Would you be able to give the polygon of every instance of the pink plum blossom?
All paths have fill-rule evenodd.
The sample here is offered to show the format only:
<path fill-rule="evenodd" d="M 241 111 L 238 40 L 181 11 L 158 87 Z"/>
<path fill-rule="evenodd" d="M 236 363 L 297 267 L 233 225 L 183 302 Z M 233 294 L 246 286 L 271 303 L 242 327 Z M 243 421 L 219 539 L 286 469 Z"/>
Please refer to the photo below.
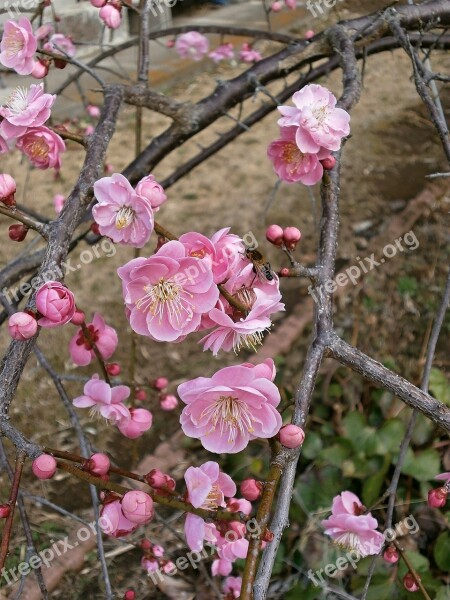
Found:
<path fill-rule="evenodd" d="M 44 93 L 44 88 L 43 84 L 32 84 L 28 90 L 20 86 L 15 89 L 7 102 L 5 106 L 0 107 L 0 114 L 4 119 L 1 125 L 1 129 L 2 133 L 6 139 L 18 137 L 24 133 L 28 127 L 38 127 L 44 124 L 50 116 L 51 112 L 51 108 L 57 96 Z"/>
<path fill-rule="evenodd" d="M 321 85 L 309 84 L 293 95 L 293 100 L 295 107 L 283 106 L 277 107 L 282 116 L 277 123 L 282 127 L 297 127 L 295 139 L 299 150 L 304 153 L 319 153 L 323 147 L 334 152 L 340 148 L 342 138 L 348 135 L 350 131 L 349 123 L 350 117 L 346 111 L 340 108 L 336 108 L 336 98 L 331 92 Z"/>
<path fill-rule="evenodd" d="M 345 491 L 333 499 L 332 510 L 331 516 L 327 519 L 322 521 L 321 524 L 325 529 L 325 533 L 331 537 L 337 545 L 352 550 L 356 550 L 362 557 L 379 553 L 384 543 L 384 537 L 380 532 L 376 531 L 378 524 L 377 520 L 369 513 L 365 514 L 365 508 L 357 496 L 351 492 Z"/>
<path fill-rule="evenodd" d="M 212 270 L 215 284 L 223 283 L 237 267 L 242 260 L 243 246 L 242 241 L 239 237 L 233 234 L 229 234 L 229 228 L 225 228 L 215 233 L 211 239 L 197 232 L 190 232 L 182 235 L 179 240 L 185 247 L 188 255 L 202 260 L 205 268 Z"/>
<path fill-rule="evenodd" d="M 180 341 L 188 334 L 199 329 L 202 315 L 210 311 L 217 302 L 219 293 L 213 279 L 212 270 L 201 268 L 199 259 L 189 256 L 184 245 L 178 241 L 171 241 L 163 245 L 152 257 L 134 259 L 117 270 L 122 282 L 124 298 L 131 327 L 138 334 L 147 336 L 158 341 Z"/>
<path fill-rule="evenodd" d="M 87 106 L 86 110 L 90 117 L 95 118 L 99 118 L 101 112 L 99 107 L 95 105 L 91 105 L 91 104 Z"/>
<path fill-rule="evenodd" d="M 129 415 L 118 420 L 116 424 L 120 432 L 126 437 L 130 439 L 135 439 L 141 436 L 143 433 L 151 428 L 153 418 L 151 412 L 145 409 L 137 408 L 131 408 L 129 411 Z"/>
<path fill-rule="evenodd" d="M 328 156 L 331 151 L 321 148 L 315 153 L 303 153 L 298 147 L 296 141 L 296 135 L 297 129 L 294 127 L 282 127 L 280 131 L 281 137 L 269 144 L 267 152 L 269 159 L 272 161 L 274 169 L 280 179 L 291 183 L 296 182 L 300 182 L 306 185 L 315 185 L 323 177 L 323 166 L 319 160 Z"/>
<path fill-rule="evenodd" d="M 450 472 L 445 472 L 435 476 L 435 478 L 433 479 L 440 481 L 450 482 Z"/>
<path fill-rule="evenodd" d="M 294 9 L 296 8 L 297 4 L 297 0 L 285 0 L 285 4 L 287 8 Z"/>
<path fill-rule="evenodd" d="M 214 327 L 213 331 L 200 340 L 205 350 L 211 350 L 216 356 L 220 349 L 227 351 L 234 350 L 235 354 L 244 347 L 255 350 L 262 342 L 264 333 L 269 330 L 272 324 L 271 315 L 276 312 L 284 310 L 284 304 L 280 302 L 281 298 L 278 279 L 275 275 L 272 281 L 263 280 L 255 276 L 252 263 L 241 256 L 240 260 L 245 266 L 224 284 L 225 290 L 249 309 L 246 315 L 231 305 L 222 296 L 218 305 L 209 312 L 205 326 Z"/>
<path fill-rule="evenodd" d="M 121 243 L 135 247 L 141 248 L 148 242 L 154 227 L 153 210 L 148 200 L 136 193 L 129 182 L 123 175 L 117 173 L 109 177 L 105 177 L 97 181 L 94 185 L 94 192 L 98 202 L 92 209 L 94 219 L 99 226 L 100 234 L 109 237 L 116 243 Z"/>
<path fill-rule="evenodd" d="M 36 319 L 31 315 L 25 312 L 17 312 L 11 316 L 8 321 L 8 326 L 9 334 L 13 339 L 23 341 L 29 339 L 35 335 L 38 327 Z"/>
<path fill-rule="evenodd" d="M 201 508 L 214 509 L 220 506 L 225 507 L 225 496 L 232 497 L 236 492 L 236 486 L 230 477 L 221 471 L 217 462 L 209 461 L 198 467 L 189 467 L 184 475 L 188 493 L 188 501 L 196 508 Z M 186 515 L 185 529 L 186 541 L 191 550 L 198 551 L 202 549 L 205 536 L 205 524 L 204 520 L 196 515 L 190 513 Z"/>
<path fill-rule="evenodd" d="M 5 21 L 3 35 L 0 45 L 0 63 L 7 67 L 12 69 L 21 75 L 27 75 L 31 74 L 35 63 L 34 54 L 37 48 L 37 41 L 33 33 L 31 22 L 26 17 L 20 17 L 17 23 L 12 20 Z"/>
<path fill-rule="evenodd" d="M 108 360 L 116 350 L 118 343 L 118 337 L 115 329 L 107 325 L 102 317 L 99 313 L 95 313 L 92 322 L 86 325 L 90 333 L 90 338 L 94 343 L 103 359 Z M 69 350 L 72 360 L 77 366 L 85 366 L 90 364 L 95 357 L 95 353 L 89 339 L 86 338 L 81 327 L 69 343 Z"/>
<path fill-rule="evenodd" d="M 151 206 L 154 212 L 157 212 L 161 206 L 167 199 L 167 197 L 162 187 L 155 179 L 153 175 L 148 175 L 139 181 L 135 188 L 136 194 L 147 199 Z"/>
<path fill-rule="evenodd" d="M 205 36 L 195 31 L 192 31 L 185 33 L 178 36 L 175 42 L 175 49 L 181 58 L 188 58 L 198 62 L 208 53 L 209 47 L 209 41 Z"/>
<path fill-rule="evenodd" d="M 38 320 L 39 327 L 51 328 L 68 323 L 72 318 L 75 312 L 75 301 L 73 293 L 59 282 L 53 281 L 48 281 L 39 288 L 36 295 L 36 307 L 41 316 Z"/>
<path fill-rule="evenodd" d="M 120 500 L 115 500 L 105 504 L 101 507 L 99 523 L 102 530 L 106 534 L 116 538 L 119 538 L 134 532 L 138 527 L 139 525 L 128 520 L 123 513 Z"/>
<path fill-rule="evenodd" d="M 32 164 L 40 169 L 54 168 L 59 170 L 61 166 L 61 159 L 60 154 L 64 152 L 66 148 L 65 144 L 60 136 L 44 126 L 28 128 L 22 136 L 18 138 L 16 146 L 20 150 L 27 156 Z"/>
<path fill-rule="evenodd" d="M 157 559 L 155 558 L 148 558 L 144 555 L 141 560 L 141 566 L 149 573 L 151 573 L 159 570 L 159 563 Z"/>
<path fill-rule="evenodd" d="M 281 426 L 281 417 L 276 408 L 280 401 L 280 392 L 273 382 L 275 375 L 275 368 L 272 359 L 267 359 L 262 363 L 255 365 L 245 364 L 223 368 L 214 374 L 212 378 L 201 377 L 185 382 L 178 387 L 178 395 L 186 405 L 180 418 L 181 425 L 185 435 L 199 439 L 206 450 L 217 453 L 237 453 L 244 449 L 251 440 L 258 438 L 269 438 L 275 436 Z"/>
<path fill-rule="evenodd" d="M 111 29 L 116 29 L 120 27 L 121 21 L 121 11 L 111 4 L 107 4 L 100 8 L 99 15 L 100 19 Z"/>
<path fill-rule="evenodd" d="M 220 62 L 223 60 L 234 60 L 234 53 L 233 44 L 229 43 L 221 45 L 207 55 L 216 63 Z"/>
<path fill-rule="evenodd" d="M 222 588 L 223 592 L 230 595 L 235 599 L 239 598 L 241 590 L 242 584 L 242 577 L 227 577 L 223 583 Z"/>
<path fill-rule="evenodd" d="M 257 51 L 251 48 L 250 44 L 245 42 L 242 46 L 239 56 L 242 61 L 246 63 L 252 63 L 260 61 L 262 58 L 261 54 Z"/>
<path fill-rule="evenodd" d="M 73 400 L 73 404 L 78 408 L 91 408 L 91 415 L 100 415 L 114 423 L 116 423 L 122 419 L 130 419 L 130 410 L 122 403 L 130 396 L 130 388 L 123 385 L 112 387 L 104 381 L 100 380 L 98 375 L 95 374 L 84 386 L 84 395 L 78 397 Z"/>
<path fill-rule="evenodd" d="M 67 36 L 61 33 L 55 33 L 50 37 L 49 41 L 44 44 L 44 49 L 49 52 L 51 52 L 58 55 L 72 57 L 76 54 L 76 49 L 70 37 Z"/>
<path fill-rule="evenodd" d="M 9 148 L 7 143 L 0 131 L 0 155 L 4 154 L 9 152 Z"/>

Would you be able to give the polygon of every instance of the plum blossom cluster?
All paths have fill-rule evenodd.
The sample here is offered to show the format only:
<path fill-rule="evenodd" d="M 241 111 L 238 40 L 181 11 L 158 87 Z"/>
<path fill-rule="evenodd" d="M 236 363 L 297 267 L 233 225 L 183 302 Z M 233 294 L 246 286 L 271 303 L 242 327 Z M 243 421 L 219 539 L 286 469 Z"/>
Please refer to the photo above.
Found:
<path fill-rule="evenodd" d="M 97 181 L 94 185 L 94 192 L 98 202 L 93 208 L 93 217 L 98 226 L 98 230 L 101 235 L 109 237 L 113 242 L 138 248 L 142 248 L 149 240 L 154 228 L 154 214 L 167 199 L 163 189 L 156 181 L 152 174 L 143 178 L 134 189 L 129 182 L 123 175 L 117 173 L 109 177 L 105 177 Z"/>
<path fill-rule="evenodd" d="M 24 154 L 36 168 L 43 169 L 54 168 L 59 171 L 61 165 L 61 155 L 65 150 L 65 144 L 60 136 L 45 125 L 51 114 L 51 109 L 57 96 L 45 93 L 43 84 L 33 85 L 28 89 L 19 86 L 15 89 L 6 103 L 0 107 L 0 154 L 6 153 L 14 146 Z"/>
<path fill-rule="evenodd" d="M 91 5 L 99 9 L 99 17 L 108 28 L 112 29 L 116 29 L 120 26 L 122 18 L 122 2 L 119 0 L 90 0 Z"/>
<path fill-rule="evenodd" d="M 202 34 L 196 31 L 190 31 L 177 36 L 175 41 L 169 40 L 167 44 L 170 47 L 174 47 L 179 56 L 184 59 L 199 61 L 207 56 L 217 63 L 226 60 L 234 62 L 236 57 L 234 47 L 232 43 L 224 43 L 213 50 L 209 51 L 210 47 L 208 38 Z M 261 54 L 251 46 L 248 42 L 244 42 L 238 54 L 238 58 L 245 63 L 252 63 L 260 61 L 262 58 Z"/>
<path fill-rule="evenodd" d="M 283 309 L 278 278 L 274 275 L 269 279 L 256 275 L 253 261 L 245 256 L 245 246 L 239 237 L 229 233 L 229 227 L 217 232 L 210 238 L 195 232 L 184 234 L 179 240 L 166 242 L 150 258 L 135 258 L 117 270 L 122 283 L 126 312 L 132 329 L 137 333 L 158 341 L 182 342 L 189 333 L 213 329 L 201 341 L 205 350 L 211 349 L 215 356 L 220 349 L 237 352 L 243 347 L 254 348 L 261 343 L 263 335 L 272 326 L 271 315 Z M 222 286 L 219 294 L 218 283 Z"/>
<path fill-rule="evenodd" d="M 111 424 L 115 425 L 124 436 L 131 439 L 136 439 L 151 428 L 153 420 L 152 413 L 146 409 L 141 408 L 127 407 L 124 401 L 129 398 L 131 391 L 129 387 L 124 385 L 118 385 L 113 387 L 101 379 L 95 373 L 90 380 L 84 385 L 84 394 L 74 399 L 73 404 L 78 408 L 90 408 L 91 416 L 100 416 L 105 418 Z"/>
<path fill-rule="evenodd" d="M 327 519 L 323 520 L 321 524 L 325 529 L 325 533 L 331 537 L 337 545 L 343 548 L 356 551 L 362 557 L 379 553 L 384 543 L 384 538 L 383 534 L 377 531 L 378 523 L 376 519 L 365 508 L 358 497 L 353 493 L 349 491 L 344 491 L 333 499 L 331 516 Z"/>
<path fill-rule="evenodd" d="M 336 159 L 330 153 L 339 150 L 343 138 L 349 135 L 350 129 L 349 125 L 350 117 L 346 111 L 336 106 L 336 98 L 331 92 L 321 85 L 309 84 L 294 94 L 292 99 L 295 107 L 281 105 L 278 109 L 282 116 L 278 121 L 280 128 L 280 138 L 268 145 L 268 157 L 272 161 L 275 172 L 281 180 L 291 183 L 300 182 L 309 186 L 316 184 L 322 178 L 324 170 L 333 168 Z"/>
<path fill-rule="evenodd" d="M 187 544 L 192 551 L 199 552 L 203 549 L 204 542 L 215 545 L 217 552 L 217 557 L 212 564 L 212 574 L 226 576 L 231 573 L 234 562 L 240 558 L 246 558 L 248 551 L 249 542 L 246 538 L 247 529 L 244 523 L 237 521 L 213 523 L 208 523 L 195 514 L 190 513 L 186 515 L 185 526 L 185 533 Z M 248 516 L 252 510 L 252 506 L 250 502 L 244 499 L 238 499 L 234 497 L 237 491 L 236 485 L 230 477 L 220 470 L 218 463 L 209 461 L 198 467 L 189 467 L 184 476 L 188 493 L 187 499 L 196 508 L 202 508 L 213 510 L 220 507 L 232 512 L 240 512 Z"/>
<path fill-rule="evenodd" d="M 76 49 L 70 37 L 55 32 L 52 24 L 46 23 L 38 27 L 34 33 L 30 20 L 22 16 L 18 21 L 12 20 L 6 21 L 0 46 L 0 63 L 22 75 L 30 75 L 38 79 L 44 78 L 48 73 L 51 64 L 60 69 L 65 68 L 68 58 L 72 58 L 76 53 Z M 43 50 L 47 57 L 36 59 L 36 50 Z"/>
<path fill-rule="evenodd" d="M 132 490 L 127 492 L 121 497 L 117 494 L 113 492 L 101 492 L 102 507 L 99 515 L 104 518 L 99 521 L 104 532 L 113 537 L 119 538 L 137 531 L 138 527 L 149 523 L 154 518 L 154 510 L 153 501 L 150 495 L 140 490 Z"/>

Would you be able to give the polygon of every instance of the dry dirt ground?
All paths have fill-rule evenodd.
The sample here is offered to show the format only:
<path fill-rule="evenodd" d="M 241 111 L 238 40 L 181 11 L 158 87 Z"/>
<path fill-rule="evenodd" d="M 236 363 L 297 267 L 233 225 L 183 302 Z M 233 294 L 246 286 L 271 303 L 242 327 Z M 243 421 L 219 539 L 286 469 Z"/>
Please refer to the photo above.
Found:
<path fill-rule="evenodd" d="M 393 219 L 403 216 L 409 204 L 427 185 L 424 175 L 445 169 L 443 153 L 413 86 L 409 59 L 400 51 L 371 57 L 366 63 L 362 99 L 352 112 L 352 136 L 345 146 L 342 165 L 341 218 L 338 255 L 341 269 L 357 263 L 360 257 L 381 254 L 383 234 Z M 269 223 L 298 226 L 304 235 L 297 256 L 314 259 L 319 213 L 319 189 L 283 184 L 268 208 L 276 178 L 265 154 L 268 143 L 277 137 L 276 114 L 271 115 L 168 190 L 169 200 L 157 216 L 160 223 L 176 234 L 194 230 L 208 235 L 227 225 L 237 234 L 254 233 L 276 270 L 285 265 L 282 255 L 264 242 L 264 229 Z M 335 320 L 340 333 L 380 360 L 389 361 L 402 373 L 417 381 L 424 345 L 445 279 L 450 203 L 449 189 L 442 182 L 431 190 L 432 200 L 415 213 L 413 231 L 420 245 L 412 254 L 400 253 L 340 296 Z M 76 448 L 70 423 L 50 381 L 31 357 L 10 412 L 12 420 L 35 442 L 65 449 Z M 75 292 L 78 304 L 89 314 L 99 310 L 108 322 L 118 329 L 122 342 L 115 356 L 126 375 L 131 348 L 116 269 L 132 257 L 132 251 L 119 247 L 114 257 L 97 259 L 68 276 L 65 283 Z M 177 345 L 159 344 L 140 338 L 138 346 L 138 381 L 142 382 L 160 375 L 168 376 L 173 392 L 179 382 L 202 375 L 207 376 L 227 364 L 243 362 L 246 356 L 222 355 L 215 359 L 192 340 Z M 48 172 L 28 171 L 16 153 L 2 161 L 2 171 L 11 173 L 18 182 L 18 201 L 48 216 L 53 216 L 52 195 L 71 191 L 84 154 L 76 145 L 70 143 L 58 181 Z M 154 412 L 154 428 L 136 443 L 122 439 L 101 422 L 92 422 L 85 411 L 78 412 L 95 448 L 110 452 L 117 464 L 133 467 L 144 454 L 149 453 L 176 430 L 179 411 L 169 414 L 161 413 L 154 397 L 144 404 Z M 72 366 L 66 347 L 75 329 L 71 325 L 57 331 L 42 331 L 38 344 L 59 373 L 87 376 L 96 371 L 95 366 L 83 369 Z M 54 482 L 36 485 L 28 475 L 25 479 L 28 488 L 63 505 L 68 510 L 82 510 L 90 504 L 85 487 L 60 474 Z M 108 153 L 108 161 L 118 173 L 133 159 L 133 112 L 125 107 Z M 207 143 L 233 124 L 225 118 L 168 157 L 153 173 L 159 181 Z M 296 387 L 310 332 L 308 327 L 300 333 L 283 362 L 285 386 Z M 214 83 L 210 73 L 199 74 L 189 81 L 164 91 L 180 99 L 197 100 L 213 89 Z M 303 282 L 281 282 L 288 315 L 311 302 Z M 167 119 L 154 114 L 144 115 L 144 141 L 166 128 Z M 1 264 L 26 248 L 3 241 L 0 247 Z M 450 372 L 450 364 L 445 350 L 446 329 L 435 364 Z M 338 72 L 320 80 L 338 96 L 341 88 Z M 436 52 L 432 58 L 434 69 L 448 72 L 449 58 Z M 44 510 L 33 518 L 37 530 L 42 532 L 49 515 Z M 69 381 L 66 388 L 72 397 L 81 394 L 82 382 Z M 368 10 L 386 4 L 382 2 L 351 2 L 354 12 L 363 5 Z M 217 68 L 216 78 L 231 77 L 235 72 L 231 66 Z M 183 476 L 189 454 L 174 470 L 174 476 Z M 0 217 L 0 236 L 6 241 L 8 222 Z M 0 350 L 6 349 L 8 340 L 4 330 L 0 333 Z M 254 109 L 265 96 L 256 96 L 250 108 Z M 442 101 L 448 110 L 449 96 L 443 90 Z M 320 29 L 323 24 L 316 21 L 304 25 Z M 77 598 L 62 591 L 53 597 Z M 20 547 L 24 538 L 18 537 L 12 544 Z M 405 228 L 401 235 L 410 229 L 405 216 Z M 340 17 L 356 14 L 345 10 Z M 188 453 L 198 450 L 187 444 Z M 72 264 L 80 263 L 76 252 Z M 154 240 L 146 251 L 153 252 Z M 270 338 L 277 336 L 277 324 Z"/>

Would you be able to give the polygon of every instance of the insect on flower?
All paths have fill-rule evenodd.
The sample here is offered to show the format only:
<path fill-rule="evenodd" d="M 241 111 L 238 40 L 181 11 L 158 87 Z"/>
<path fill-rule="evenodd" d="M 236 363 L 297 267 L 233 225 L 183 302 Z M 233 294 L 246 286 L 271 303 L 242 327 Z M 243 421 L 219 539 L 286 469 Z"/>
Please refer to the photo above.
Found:
<path fill-rule="evenodd" d="M 251 246 L 245 246 L 245 256 L 252 262 L 253 266 L 253 270 L 263 282 L 265 279 L 272 282 L 274 279 L 273 273 L 270 264 L 260 252 L 255 247 Z"/>

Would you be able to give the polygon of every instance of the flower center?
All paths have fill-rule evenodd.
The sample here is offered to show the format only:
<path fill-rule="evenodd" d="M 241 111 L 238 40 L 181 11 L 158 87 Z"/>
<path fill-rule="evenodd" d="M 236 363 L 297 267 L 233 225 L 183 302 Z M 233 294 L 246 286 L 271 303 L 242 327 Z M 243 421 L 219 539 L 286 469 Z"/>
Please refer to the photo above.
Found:
<path fill-rule="evenodd" d="M 124 206 L 117 213 L 115 223 L 116 229 L 120 230 L 125 228 L 129 226 L 134 221 L 136 213 L 132 208 Z"/>
<path fill-rule="evenodd" d="M 304 155 L 299 149 L 295 143 L 289 142 L 284 145 L 282 153 L 282 160 L 289 165 L 289 171 L 291 172 L 295 170 L 295 169 L 303 159 Z"/>
<path fill-rule="evenodd" d="M 84 346 L 86 350 L 91 350 L 92 346 L 91 342 L 87 339 L 82 331 L 80 331 L 77 338 L 76 343 L 77 346 Z M 88 325 L 88 329 L 90 333 L 90 337 L 95 345 L 99 341 L 99 332 L 95 328 L 93 324 Z"/>
<path fill-rule="evenodd" d="M 25 144 L 25 148 L 26 152 L 31 158 L 42 159 L 47 159 L 49 152 L 49 147 L 45 140 L 41 138 L 34 138 Z"/>
<path fill-rule="evenodd" d="M 243 347 L 244 347 L 257 353 L 257 346 L 262 345 L 263 340 L 265 331 L 269 331 L 266 328 L 265 330 L 259 331 L 249 334 L 241 334 L 235 331 L 233 342 L 233 350 L 235 353 L 237 355 Z"/>
<path fill-rule="evenodd" d="M 360 542 L 359 538 L 357 534 L 353 532 L 343 532 L 339 537 L 335 538 L 335 543 L 340 547 L 344 549 L 353 550 L 358 550 L 360 547 Z"/>
<path fill-rule="evenodd" d="M 6 102 L 6 106 L 10 111 L 16 115 L 18 115 L 26 109 L 28 104 L 27 99 L 27 89 L 19 85 L 12 93 Z"/>
<path fill-rule="evenodd" d="M 226 431 L 228 431 L 228 443 L 234 443 L 238 433 L 245 434 L 245 432 L 252 433 L 254 429 L 252 424 L 254 419 L 246 403 L 235 397 L 229 396 L 222 396 L 202 412 L 200 419 L 205 418 L 207 422 L 211 422 L 212 426 L 208 433 L 212 433 L 219 424 L 221 436 Z"/>
<path fill-rule="evenodd" d="M 214 509 L 218 507 L 221 503 L 222 499 L 222 493 L 217 485 L 213 485 L 205 501 L 202 506 L 203 508 L 208 509 Z"/>
<path fill-rule="evenodd" d="M 23 50 L 25 45 L 23 37 L 21 36 L 19 32 L 15 32 L 6 38 L 5 42 L 6 50 L 6 54 L 8 58 L 12 58 L 16 56 Z"/>
<path fill-rule="evenodd" d="M 205 249 L 203 248 L 196 250 L 191 252 L 190 255 L 191 256 L 196 258 L 203 259 L 207 253 Z"/>
<path fill-rule="evenodd" d="M 158 316 L 161 323 L 163 316 L 166 310 L 169 316 L 176 319 L 179 324 L 183 316 L 185 321 L 192 319 L 193 313 L 193 304 L 188 300 L 194 296 L 185 291 L 179 282 L 168 280 L 161 279 L 156 285 L 148 284 L 142 289 L 145 293 L 136 303 L 136 307 L 150 313 L 153 317 Z"/>

